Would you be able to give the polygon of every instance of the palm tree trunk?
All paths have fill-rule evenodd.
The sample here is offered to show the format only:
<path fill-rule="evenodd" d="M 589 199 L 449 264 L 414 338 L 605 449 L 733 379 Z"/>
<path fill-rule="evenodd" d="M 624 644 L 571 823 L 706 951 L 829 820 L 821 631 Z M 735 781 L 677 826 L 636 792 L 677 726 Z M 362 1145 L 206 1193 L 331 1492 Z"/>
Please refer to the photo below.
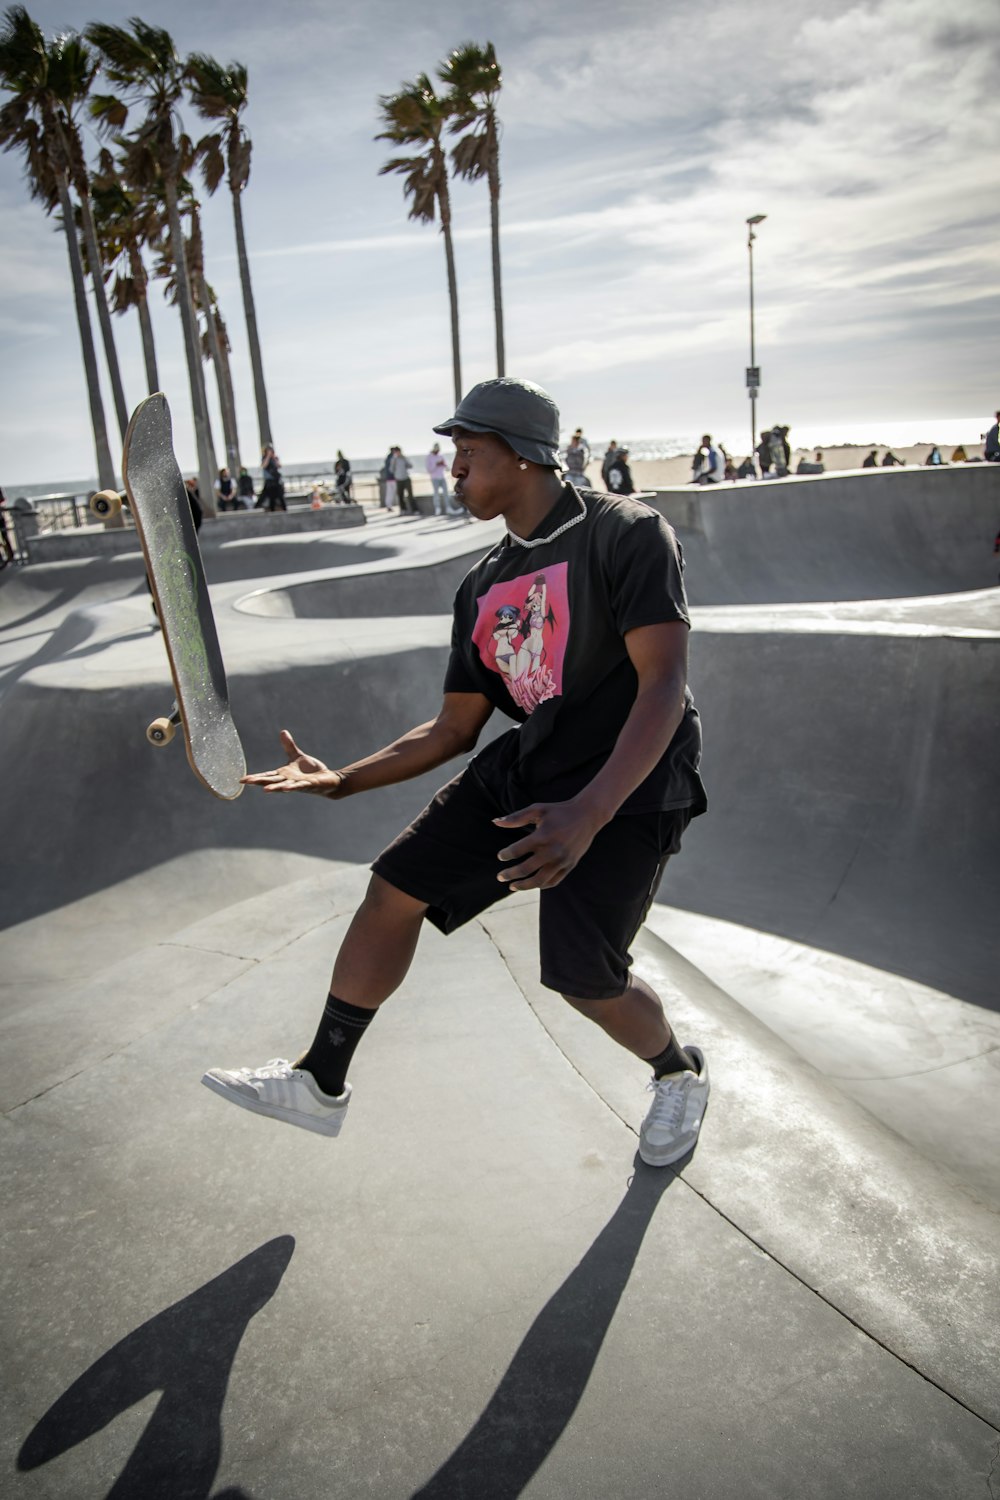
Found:
<path fill-rule="evenodd" d="M 184 249 L 184 240 L 177 200 L 176 184 L 170 172 L 164 171 L 163 180 L 177 286 L 177 300 L 181 317 L 188 364 L 193 418 L 199 465 L 199 490 L 203 511 L 212 517 L 216 514 L 214 486 L 214 462 L 212 454 L 204 376 Z"/>
<path fill-rule="evenodd" d="M 83 269 L 76 233 L 73 209 L 64 172 L 57 172 L 57 183 L 69 258 L 94 436 L 99 486 L 103 489 L 117 489 L 117 482 L 109 445 L 106 422 L 100 388 L 96 354 L 89 317 Z"/>
<path fill-rule="evenodd" d="M 459 334 L 459 321 L 457 283 L 451 229 L 450 202 L 446 191 L 438 195 L 442 233 L 444 237 L 451 319 L 453 370 L 456 410 L 462 398 L 462 388 Z"/>
<path fill-rule="evenodd" d="M 92 286 L 97 310 L 118 424 L 123 442 L 128 425 L 129 416 L 121 376 L 102 272 L 103 267 L 88 195 L 80 192 L 81 215 L 87 256 L 90 268 Z"/>
<path fill-rule="evenodd" d="M 214 314 L 219 347 L 221 384 L 220 393 L 224 386 L 224 411 L 228 416 L 232 437 L 231 450 L 227 448 L 230 458 L 230 471 L 236 478 L 241 464 L 236 413 L 235 397 L 227 345 L 227 336 L 224 322 L 216 307 Z"/>
<path fill-rule="evenodd" d="M 152 394 L 160 390 L 154 340 L 146 290 L 148 282 L 140 251 L 137 245 L 129 244 L 128 251 L 133 280 L 137 288 L 137 310 L 139 319 L 148 392 Z"/>
<path fill-rule="evenodd" d="M 500 184 L 495 131 L 495 127 L 491 132 L 488 162 L 488 181 L 490 198 L 493 284 L 496 338 L 497 372 L 498 377 L 505 376 L 505 349 L 503 319 L 499 225 L 499 208 Z"/>
<path fill-rule="evenodd" d="M 232 196 L 239 269 L 250 353 L 261 449 L 273 442 L 271 431 L 261 352 L 243 223 L 240 193 L 234 190 Z"/>
<path fill-rule="evenodd" d="M 203 276 L 196 272 L 195 290 L 197 301 L 205 315 L 208 345 L 216 376 L 227 463 L 231 474 L 238 474 L 238 444 L 235 433 L 234 413 L 231 413 L 226 384 L 222 352 L 215 317 L 215 310 L 208 295 Z"/>

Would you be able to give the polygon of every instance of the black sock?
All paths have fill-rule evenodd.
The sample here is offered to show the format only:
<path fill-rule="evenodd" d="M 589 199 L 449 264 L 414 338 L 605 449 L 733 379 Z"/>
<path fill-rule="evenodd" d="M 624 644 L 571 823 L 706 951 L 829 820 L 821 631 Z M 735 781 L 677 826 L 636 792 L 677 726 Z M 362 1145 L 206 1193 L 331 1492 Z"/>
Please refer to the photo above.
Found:
<path fill-rule="evenodd" d="M 327 1095 L 336 1096 L 343 1092 L 348 1068 L 356 1048 L 368 1026 L 376 1014 L 376 1010 L 357 1007 L 339 999 L 331 993 L 328 998 L 321 1021 L 312 1045 L 296 1065 L 312 1074 L 320 1090 Z"/>
<path fill-rule="evenodd" d="M 673 1033 L 667 1048 L 657 1056 L 646 1060 L 652 1068 L 656 1079 L 672 1074 L 688 1070 L 698 1074 L 699 1070 L 695 1060 L 677 1043 Z"/>

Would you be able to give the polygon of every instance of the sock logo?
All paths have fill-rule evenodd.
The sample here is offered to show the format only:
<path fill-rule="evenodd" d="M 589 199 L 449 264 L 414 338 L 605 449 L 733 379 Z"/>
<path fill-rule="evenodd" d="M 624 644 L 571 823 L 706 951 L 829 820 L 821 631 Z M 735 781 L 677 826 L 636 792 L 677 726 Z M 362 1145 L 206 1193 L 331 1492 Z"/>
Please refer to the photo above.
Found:
<path fill-rule="evenodd" d="M 329 1040 L 333 1046 L 338 1047 L 342 1045 L 346 1039 L 345 1034 L 339 1026 L 328 1032 Z"/>

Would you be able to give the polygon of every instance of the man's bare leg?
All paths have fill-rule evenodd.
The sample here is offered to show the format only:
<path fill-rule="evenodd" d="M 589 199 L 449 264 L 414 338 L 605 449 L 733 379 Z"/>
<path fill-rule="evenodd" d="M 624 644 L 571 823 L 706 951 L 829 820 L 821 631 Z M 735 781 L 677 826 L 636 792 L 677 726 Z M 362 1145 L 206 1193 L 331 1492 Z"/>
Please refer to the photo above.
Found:
<path fill-rule="evenodd" d="M 427 906 L 402 892 L 377 875 L 373 875 L 364 900 L 353 918 L 337 956 L 331 981 L 331 992 L 346 1002 L 361 1008 L 375 1010 L 399 987 L 408 972 L 415 952 Z"/>
<path fill-rule="evenodd" d="M 618 1044 L 638 1057 L 649 1062 L 657 1075 L 688 1069 L 698 1072 L 694 1061 L 675 1040 L 659 997 L 645 981 L 632 973 L 628 987 L 621 996 L 605 1000 L 585 1000 L 563 995 L 567 1002 L 597 1024 Z"/>
<path fill-rule="evenodd" d="M 673 1165 L 690 1152 L 696 1143 L 709 1093 L 708 1069 L 700 1048 L 685 1049 L 676 1041 L 658 996 L 646 982 L 631 974 L 628 988 L 621 996 L 608 1000 L 590 1001 L 564 996 L 568 1003 L 594 1021 L 619 1045 L 649 1063 L 654 1073 L 649 1086 L 654 1096 L 639 1132 L 639 1156 L 644 1163 L 658 1167 Z"/>
<path fill-rule="evenodd" d="M 311 1074 L 323 1094 L 338 1098 L 344 1091 L 347 1071 L 356 1049 L 379 1007 L 401 985 L 412 963 L 427 906 L 394 887 L 376 874 L 372 876 L 365 898 L 351 922 L 335 962 L 328 999 L 314 1039 L 309 1049 L 298 1058 L 294 1066 Z"/>
<path fill-rule="evenodd" d="M 403 982 L 413 958 L 427 906 L 373 875 L 366 896 L 351 923 L 336 960 L 330 994 L 313 1043 L 294 1065 L 278 1058 L 258 1069 L 209 1069 L 201 1081 L 214 1092 L 244 1108 L 328 1136 L 337 1136 L 346 1113 L 351 1091 L 345 1076 L 356 1048 L 383 1001 Z"/>

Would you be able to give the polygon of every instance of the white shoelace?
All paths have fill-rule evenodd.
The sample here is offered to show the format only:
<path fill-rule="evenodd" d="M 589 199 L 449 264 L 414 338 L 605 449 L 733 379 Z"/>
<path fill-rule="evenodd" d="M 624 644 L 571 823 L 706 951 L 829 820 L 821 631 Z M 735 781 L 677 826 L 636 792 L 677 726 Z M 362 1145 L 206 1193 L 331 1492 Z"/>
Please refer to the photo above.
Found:
<path fill-rule="evenodd" d="M 260 1068 L 245 1068 L 237 1070 L 233 1075 L 247 1082 L 253 1079 L 278 1078 L 290 1078 L 294 1070 L 286 1059 L 271 1059 Z"/>
<path fill-rule="evenodd" d="M 691 1082 L 691 1075 L 686 1073 L 678 1077 L 669 1077 L 658 1080 L 654 1078 L 648 1083 L 647 1088 L 654 1092 L 654 1100 L 649 1112 L 648 1123 L 673 1128 L 681 1124 L 684 1114 Z"/>

